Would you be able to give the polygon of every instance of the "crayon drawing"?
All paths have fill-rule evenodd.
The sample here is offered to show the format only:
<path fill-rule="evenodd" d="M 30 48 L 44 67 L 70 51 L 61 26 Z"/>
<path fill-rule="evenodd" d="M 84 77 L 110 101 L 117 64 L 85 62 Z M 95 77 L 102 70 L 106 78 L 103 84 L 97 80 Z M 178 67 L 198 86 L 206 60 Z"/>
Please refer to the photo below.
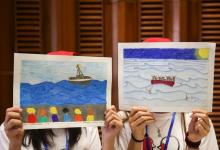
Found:
<path fill-rule="evenodd" d="M 104 124 L 104 112 L 107 105 L 110 105 L 111 93 L 111 58 L 92 57 L 72 56 L 52 56 L 36 54 L 17 54 L 16 52 L 14 62 L 14 106 L 20 106 L 23 110 L 22 115 L 25 129 L 54 128 L 76 127 L 95 126 L 99 126 Z"/>
<path fill-rule="evenodd" d="M 169 42 L 163 43 L 119 43 L 118 47 L 119 75 L 119 108 L 123 110 L 130 110 L 133 105 L 146 106 L 153 112 L 191 112 L 193 108 L 201 108 L 212 112 L 213 83 L 214 73 L 214 63 L 215 43 L 189 42 Z"/>

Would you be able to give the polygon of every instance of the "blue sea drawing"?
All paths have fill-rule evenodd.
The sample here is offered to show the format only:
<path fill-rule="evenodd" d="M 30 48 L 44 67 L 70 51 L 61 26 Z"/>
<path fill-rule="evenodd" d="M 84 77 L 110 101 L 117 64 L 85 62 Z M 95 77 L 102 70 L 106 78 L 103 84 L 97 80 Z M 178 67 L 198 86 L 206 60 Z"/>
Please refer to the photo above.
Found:
<path fill-rule="evenodd" d="M 91 81 L 88 85 L 73 84 L 66 80 L 64 80 L 56 83 L 48 82 L 44 82 L 32 85 L 28 83 L 21 83 L 21 93 L 20 97 L 21 101 L 20 103 L 22 107 L 26 107 L 34 105 L 36 106 L 40 106 L 44 105 L 48 106 L 53 105 L 57 106 L 70 105 L 74 105 L 95 104 L 101 104 L 105 105 L 106 103 L 106 87 L 107 81 L 101 81 L 95 80 Z"/>
<path fill-rule="evenodd" d="M 207 105 L 208 93 L 208 57 L 209 53 L 207 48 L 195 49 L 197 48 L 129 48 L 125 48 L 123 51 L 123 99 L 124 99 L 123 103 L 127 105 L 146 104 L 149 106 L 158 106 L 167 107 L 174 106 L 174 107 L 181 106 L 204 107 Z"/>

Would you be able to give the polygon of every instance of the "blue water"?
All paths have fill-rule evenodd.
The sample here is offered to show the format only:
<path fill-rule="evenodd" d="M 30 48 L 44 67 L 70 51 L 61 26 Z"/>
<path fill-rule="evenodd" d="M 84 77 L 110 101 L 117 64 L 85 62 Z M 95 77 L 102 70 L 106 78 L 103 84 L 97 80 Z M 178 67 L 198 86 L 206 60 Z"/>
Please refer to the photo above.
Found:
<path fill-rule="evenodd" d="M 32 85 L 28 83 L 21 83 L 20 92 L 20 103 L 21 107 L 33 106 L 42 105 L 50 106 L 51 105 L 61 106 L 66 105 L 74 105 L 95 104 L 106 104 L 106 92 L 107 80 L 103 81 L 93 80 L 89 83 L 85 85 L 75 84 L 73 84 L 66 80 L 62 80 L 62 81 L 56 83 L 48 82 L 43 82 L 38 84 Z"/>

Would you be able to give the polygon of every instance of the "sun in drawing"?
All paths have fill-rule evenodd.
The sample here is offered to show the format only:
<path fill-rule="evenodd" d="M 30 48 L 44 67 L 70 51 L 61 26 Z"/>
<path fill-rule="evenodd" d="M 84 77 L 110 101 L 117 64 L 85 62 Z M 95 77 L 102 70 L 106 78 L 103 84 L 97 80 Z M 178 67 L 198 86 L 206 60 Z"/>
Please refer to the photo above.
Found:
<path fill-rule="evenodd" d="M 209 53 L 208 48 L 199 48 L 197 49 L 196 50 L 196 58 L 199 59 L 208 59 Z"/>

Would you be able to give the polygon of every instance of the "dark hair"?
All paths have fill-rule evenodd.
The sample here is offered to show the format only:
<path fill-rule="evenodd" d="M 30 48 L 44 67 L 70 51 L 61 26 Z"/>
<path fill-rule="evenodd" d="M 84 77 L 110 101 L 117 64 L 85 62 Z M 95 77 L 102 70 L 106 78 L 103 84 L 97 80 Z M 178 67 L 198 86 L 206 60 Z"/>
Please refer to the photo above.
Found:
<path fill-rule="evenodd" d="M 24 136 L 23 138 L 22 145 L 26 147 L 30 146 L 31 142 L 32 144 L 34 149 L 37 150 L 41 149 L 41 144 L 51 146 L 55 143 L 51 143 L 55 141 L 53 141 L 53 137 L 56 136 L 52 130 L 53 129 L 36 129 L 32 130 L 25 130 Z M 69 138 L 68 142 L 69 144 L 69 148 L 73 147 L 78 141 L 80 138 L 82 132 L 81 128 L 66 128 L 68 135 L 69 133 Z"/>

